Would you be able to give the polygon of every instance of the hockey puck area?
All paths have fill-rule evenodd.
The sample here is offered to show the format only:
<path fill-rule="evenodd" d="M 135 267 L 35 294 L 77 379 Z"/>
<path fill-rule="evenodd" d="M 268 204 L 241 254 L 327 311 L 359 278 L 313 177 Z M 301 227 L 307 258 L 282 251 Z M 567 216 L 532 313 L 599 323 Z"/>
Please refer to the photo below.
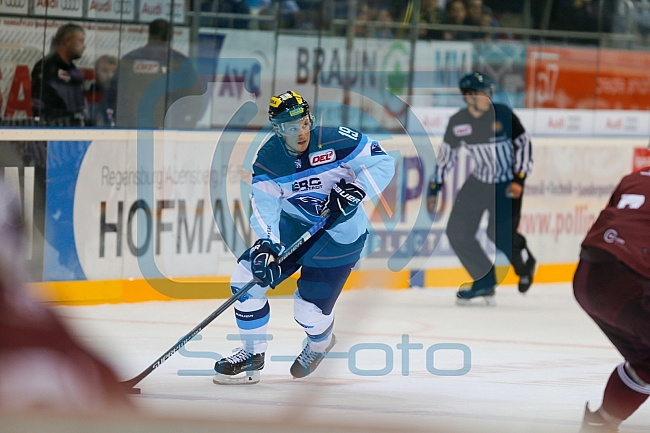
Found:
<path fill-rule="evenodd" d="M 125 388 L 125 392 L 128 394 L 141 394 L 141 389 L 139 388 Z"/>

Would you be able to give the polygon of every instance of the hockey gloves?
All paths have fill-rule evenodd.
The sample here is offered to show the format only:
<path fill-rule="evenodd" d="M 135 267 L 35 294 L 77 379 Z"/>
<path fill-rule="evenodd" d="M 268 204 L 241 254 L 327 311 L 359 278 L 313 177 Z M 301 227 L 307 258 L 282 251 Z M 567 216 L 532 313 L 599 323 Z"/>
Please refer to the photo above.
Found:
<path fill-rule="evenodd" d="M 268 239 L 258 239 L 251 248 L 249 254 L 251 261 L 251 272 L 261 287 L 266 287 L 272 285 L 274 281 L 278 280 L 281 274 L 281 270 L 278 258 L 282 247 Z"/>
<path fill-rule="evenodd" d="M 330 228 L 335 225 L 347 220 L 353 216 L 362 200 L 366 195 L 366 192 L 359 186 L 353 183 L 347 183 L 343 178 L 339 182 L 334 185 L 329 195 L 324 204 L 323 209 L 329 209 L 330 215 L 326 228 Z"/>

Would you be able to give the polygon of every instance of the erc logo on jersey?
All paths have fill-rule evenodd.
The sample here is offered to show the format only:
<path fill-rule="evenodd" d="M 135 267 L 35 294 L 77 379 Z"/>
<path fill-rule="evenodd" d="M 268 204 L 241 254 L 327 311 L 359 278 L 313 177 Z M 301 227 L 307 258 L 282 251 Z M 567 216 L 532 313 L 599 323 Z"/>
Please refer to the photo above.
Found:
<path fill-rule="evenodd" d="M 312 177 L 312 178 L 300 180 L 301 181 L 294 181 L 292 188 L 292 192 L 299 192 L 311 190 L 321 189 L 322 185 L 321 180 L 317 177 Z"/>
<path fill-rule="evenodd" d="M 336 160 L 336 154 L 334 150 L 328 148 L 328 150 L 317 152 L 312 153 L 309 155 L 310 165 L 312 166 L 316 166 L 332 162 Z"/>
<path fill-rule="evenodd" d="M 458 137 L 467 136 L 471 135 L 472 133 L 472 128 L 471 124 L 461 124 L 454 127 L 453 130 L 454 135 Z"/>

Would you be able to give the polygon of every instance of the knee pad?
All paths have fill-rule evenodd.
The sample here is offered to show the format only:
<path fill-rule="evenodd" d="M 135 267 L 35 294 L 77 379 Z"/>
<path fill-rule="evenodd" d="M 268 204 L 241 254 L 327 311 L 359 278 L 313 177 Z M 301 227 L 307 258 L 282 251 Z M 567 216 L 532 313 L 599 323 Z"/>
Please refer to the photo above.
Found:
<path fill-rule="evenodd" d="M 333 323 L 334 317 L 334 312 L 328 315 L 324 315 L 319 307 L 310 302 L 303 300 L 296 289 L 294 296 L 294 318 L 298 324 L 302 326 L 306 333 L 313 336 L 321 335 L 330 329 Z"/>
<path fill-rule="evenodd" d="M 620 377 L 624 384 L 634 391 L 646 395 L 650 395 L 650 384 L 641 379 L 629 362 L 626 362 L 621 364 L 617 367 L 617 371 Z"/>
<path fill-rule="evenodd" d="M 237 265 L 230 279 L 231 292 L 234 294 L 240 289 L 253 280 L 253 276 L 250 270 L 250 261 L 241 260 Z M 266 301 L 266 293 L 269 287 L 262 287 L 256 284 L 251 289 L 236 302 L 240 303 L 252 299 L 262 300 Z"/>

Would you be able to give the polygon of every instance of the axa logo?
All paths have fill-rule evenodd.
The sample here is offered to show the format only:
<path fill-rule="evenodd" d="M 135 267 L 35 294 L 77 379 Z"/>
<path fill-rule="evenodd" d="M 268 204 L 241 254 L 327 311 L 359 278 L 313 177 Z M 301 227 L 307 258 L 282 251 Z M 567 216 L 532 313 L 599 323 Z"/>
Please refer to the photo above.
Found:
<path fill-rule="evenodd" d="M 453 130 L 454 135 L 458 137 L 471 135 L 472 133 L 472 128 L 471 124 L 461 124 L 454 127 Z"/>
<path fill-rule="evenodd" d="M 548 126 L 551 128 L 560 129 L 564 127 L 564 119 L 562 118 L 555 120 L 553 118 L 549 118 L 548 122 Z"/>
<path fill-rule="evenodd" d="M 311 166 L 316 166 L 335 161 L 336 159 L 336 154 L 334 150 L 330 149 L 324 151 L 312 153 L 309 156 Z"/>

